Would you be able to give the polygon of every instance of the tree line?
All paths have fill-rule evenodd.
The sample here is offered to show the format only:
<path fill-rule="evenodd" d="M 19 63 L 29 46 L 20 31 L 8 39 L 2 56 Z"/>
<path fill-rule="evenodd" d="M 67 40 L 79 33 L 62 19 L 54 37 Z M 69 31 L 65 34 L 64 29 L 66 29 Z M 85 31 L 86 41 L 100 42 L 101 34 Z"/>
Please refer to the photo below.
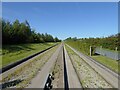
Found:
<path fill-rule="evenodd" d="M 51 35 L 46 33 L 45 34 L 41 33 L 36 33 L 35 30 L 31 29 L 29 22 L 26 20 L 24 22 L 20 23 L 19 20 L 16 19 L 13 23 L 10 22 L 3 19 L 1 20 L 2 22 L 2 43 L 5 44 L 11 44 L 26 43 L 37 43 L 52 42 L 60 42 L 61 40 L 56 37 L 55 38 Z"/>
<path fill-rule="evenodd" d="M 81 38 L 77 39 L 76 37 L 72 38 L 70 37 L 65 40 L 66 42 L 75 48 L 76 48 L 84 52 L 85 53 L 86 51 L 88 55 L 89 54 L 89 50 L 90 46 L 94 47 L 98 47 L 102 46 L 102 47 L 107 49 L 114 50 L 115 50 L 117 46 L 119 52 L 120 50 L 120 44 L 119 40 L 120 36 L 120 33 L 106 37 L 104 37 L 98 38 L 100 37 L 96 38 Z"/>

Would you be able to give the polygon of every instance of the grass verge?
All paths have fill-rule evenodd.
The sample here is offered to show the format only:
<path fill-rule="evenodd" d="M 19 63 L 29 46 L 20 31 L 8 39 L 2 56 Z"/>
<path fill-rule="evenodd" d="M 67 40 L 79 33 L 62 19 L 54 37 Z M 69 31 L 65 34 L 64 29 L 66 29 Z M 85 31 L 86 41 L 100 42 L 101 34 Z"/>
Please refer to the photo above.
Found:
<path fill-rule="evenodd" d="M 37 57 L 33 59 L 29 62 L 28 62 L 24 65 L 17 69 L 12 73 L 7 75 L 7 77 L 2 76 L 2 80 L 1 83 L 3 84 L 4 88 L 10 88 L 8 87 L 13 88 L 24 88 L 28 86 L 31 82 L 32 78 L 34 78 L 41 69 L 43 66 L 49 59 L 58 47 L 58 45 L 52 48 L 48 51 L 42 54 L 37 56 Z M 11 81 L 15 81 L 16 80 L 21 80 L 21 82 L 14 84 L 11 85 L 10 83 Z M 6 85 L 5 86 L 4 82 L 5 82 L 9 83 Z"/>
<path fill-rule="evenodd" d="M 0 66 L 4 67 L 5 66 L 9 64 L 22 59 L 26 57 L 36 53 L 45 49 L 57 43 L 40 43 L 38 44 L 25 44 L 11 45 L 3 45 L 2 52 L 2 56 L 1 54 L 2 59 L 2 63 L 1 61 Z"/>
<path fill-rule="evenodd" d="M 118 61 L 112 59 L 104 56 L 98 55 L 96 56 L 92 56 L 93 59 L 101 63 L 106 66 L 112 70 L 117 73 L 119 72 L 120 74 L 120 71 L 118 69 Z"/>
<path fill-rule="evenodd" d="M 105 56 L 92 56 L 93 59 L 99 62 L 112 70 L 117 73 L 120 73 L 120 66 L 117 65 L 120 65 L 117 63 L 119 62 L 115 60 L 107 57 Z M 90 55 L 88 54 L 87 54 L 89 50 L 86 48 L 89 47 L 85 45 L 79 46 L 79 43 L 77 42 L 72 43 L 74 42 L 70 43 L 72 42 L 67 42 L 67 44 L 79 51 L 83 53 L 83 54 Z M 111 51 L 113 51 L 112 49 Z M 82 46 L 83 46 L 83 47 L 82 48 Z"/>

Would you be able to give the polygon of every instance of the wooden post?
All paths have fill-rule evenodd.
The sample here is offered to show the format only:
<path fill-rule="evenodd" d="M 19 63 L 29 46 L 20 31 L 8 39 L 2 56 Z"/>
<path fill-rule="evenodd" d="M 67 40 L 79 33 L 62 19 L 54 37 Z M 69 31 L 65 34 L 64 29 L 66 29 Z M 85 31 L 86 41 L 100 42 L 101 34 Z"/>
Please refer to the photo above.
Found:
<path fill-rule="evenodd" d="M 118 47 L 116 47 L 115 49 L 116 53 L 117 51 L 116 59 L 117 60 L 119 60 L 119 56 L 118 52 L 117 52 L 118 51 Z"/>
<path fill-rule="evenodd" d="M 115 50 L 118 51 L 118 48 L 116 46 Z"/>
<path fill-rule="evenodd" d="M 90 56 L 92 56 L 92 47 L 90 45 Z"/>
<path fill-rule="evenodd" d="M 102 55 L 102 46 L 100 46 L 100 55 Z"/>

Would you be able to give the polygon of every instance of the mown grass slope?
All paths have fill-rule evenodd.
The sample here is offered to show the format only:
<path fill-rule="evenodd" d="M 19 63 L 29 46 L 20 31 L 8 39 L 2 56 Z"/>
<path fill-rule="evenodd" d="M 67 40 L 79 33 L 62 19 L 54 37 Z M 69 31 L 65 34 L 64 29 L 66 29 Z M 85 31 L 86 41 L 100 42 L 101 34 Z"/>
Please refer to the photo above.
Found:
<path fill-rule="evenodd" d="M 120 72 L 118 69 L 118 61 L 112 59 L 107 57 L 98 55 L 99 56 L 92 56 L 92 58 L 96 60 L 109 68 L 114 71 L 118 73 L 119 72 Z"/>
<path fill-rule="evenodd" d="M 86 43 L 84 43 L 78 40 L 76 41 L 71 41 L 73 40 L 69 41 L 66 41 L 67 44 L 76 49 L 79 51 L 80 51 L 85 54 L 87 55 L 91 54 L 89 52 L 90 45 Z"/>
<path fill-rule="evenodd" d="M 98 55 L 96 56 L 97 55 L 92 55 L 92 58 L 95 58 L 93 59 L 99 62 L 112 70 L 118 73 L 119 72 L 120 72 L 118 68 L 118 64 L 119 65 L 117 60 L 112 59 L 105 56 Z M 89 57 L 90 52 L 89 54 L 90 45 L 86 43 L 83 43 L 78 40 L 79 41 L 66 41 L 67 44 L 79 51 L 83 53 L 84 54 L 88 55 Z M 111 49 L 111 51 L 112 51 L 112 50 Z M 120 69 L 120 66 L 119 67 Z"/>
<path fill-rule="evenodd" d="M 25 44 L 11 45 L 4 45 L 2 48 L 2 56 L 1 54 L 2 58 L 2 63 L 0 63 L 0 66 L 4 67 L 5 66 L 9 64 L 22 59 L 33 54 L 43 50 L 57 43 L 38 43 L 36 44 Z"/>

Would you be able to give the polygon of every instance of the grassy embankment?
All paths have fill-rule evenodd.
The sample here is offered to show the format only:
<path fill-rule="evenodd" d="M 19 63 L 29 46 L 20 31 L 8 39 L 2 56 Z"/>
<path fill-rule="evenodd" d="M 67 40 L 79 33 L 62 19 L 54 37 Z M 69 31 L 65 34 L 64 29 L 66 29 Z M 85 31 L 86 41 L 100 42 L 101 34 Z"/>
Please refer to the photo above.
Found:
<path fill-rule="evenodd" d="M 118 61 L 115 60 L 107 57 L 106 56 L 96 55 L 98 56 L 93 55 L 92 58 L 93 58 L 97 61 L 101 63 L 112 70 L 118 73 L 119 72 L 120 72 L 118 68 Z M 91 46 L 85 43 L 82 43 L 79 41 L 67 41 L 66 43 L 77 50 L 87 55 L 89 55 L 89 48 Z"/>
<path fill-rule="evenodd" d="M 38 44 L 25 44 L 11 45 L 3 45 L 2 50 L 2 56 L 1 54 L 2 58 L 2 63 L 0 63 L 0 67 L 1 65 L 2 67 L 14 62 L 22 59 L 33 54 L 43 50 L 55 44 L 56 43 L 40 43 Z"/>
<path fill-rule="evenodd" d="M 112 59 L 107 57 L 98 55 L 99 56 L 92 56 L 92 58 L 103 64 L 114 71 L 118 73 L 119 72 L 120 72 L 119 70 L 118 72 L 118 61 Z"/>

